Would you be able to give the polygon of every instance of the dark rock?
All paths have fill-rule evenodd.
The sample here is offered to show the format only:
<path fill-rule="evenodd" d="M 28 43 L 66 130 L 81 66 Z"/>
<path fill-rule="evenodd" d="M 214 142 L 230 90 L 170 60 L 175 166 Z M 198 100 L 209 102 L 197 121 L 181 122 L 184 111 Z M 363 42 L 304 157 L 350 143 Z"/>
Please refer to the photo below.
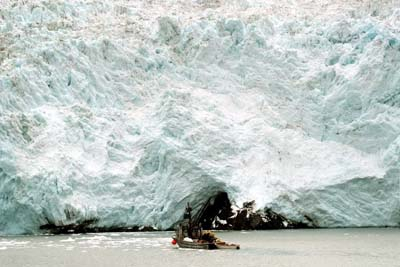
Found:
<path fill-rule="evenodd" d="M 96 219 L 91 219 L 87 220 L 81 222 L 63 225 L 57 225 L 53 223 L 50 223 L 40 226 L 40 231 L 41 229 L 44 233 L 57 234 L 62 234 L 83 233 L 88 233 L 111 232 L 139 232 L 158 231 L 151 226 L 120 226 L 100 227 L 95 224 L 99 221 Z"/>
<path fill-rule="evenodd" d="M 255 210 L 256 203 L 254 201 L 244 202 L 242 208 L 234 208 L 231 203 L 226 192 L 219 192 L 218 194 L 210 198 L 204 205 L 197 215 L 201 217 L 197 220 L 202 224 L 203 229 L 228 230 L 253 230 L 276 229 L 310 228 L 310 226 L 304 223 L 291 220 L 279 214 L 268 208 L 261 210 Z"/>
<path fill-rule="evenodd" d="M 210 197 L 200 210 L 194 217 L 201 224 L 203 229 L 214 229 L 216 228 L 225 230 L 229 229 L 228 225 L 227 225 L 222 222 L 217 218 L 227 218 L 233 215 L 232 209 L 231 207 L 231 203 L 226 192 L 219 192 L 214 196 Z"/>

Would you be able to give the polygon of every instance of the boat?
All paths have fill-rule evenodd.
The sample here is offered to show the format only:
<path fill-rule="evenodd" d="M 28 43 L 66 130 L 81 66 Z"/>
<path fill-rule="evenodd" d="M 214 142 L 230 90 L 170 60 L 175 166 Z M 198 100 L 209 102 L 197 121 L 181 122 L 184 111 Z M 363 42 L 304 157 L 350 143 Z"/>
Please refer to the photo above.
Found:
<path fill-rule="evenodd" d="M 201 211 L 193 220 L 191 214 L 192 210 L 188 202 L 184 215 L 184 221 L 179 224 L 173 237 L 172 244 L 175 245 L 177 244 L 180 248 L 197 249 L 240 249 L 240 245 L 227 243 L 219 239 L 215 235 L 212 231 L 205 231 L 201 228 L 201 224 L 198 222 L 201 217 Z"/>

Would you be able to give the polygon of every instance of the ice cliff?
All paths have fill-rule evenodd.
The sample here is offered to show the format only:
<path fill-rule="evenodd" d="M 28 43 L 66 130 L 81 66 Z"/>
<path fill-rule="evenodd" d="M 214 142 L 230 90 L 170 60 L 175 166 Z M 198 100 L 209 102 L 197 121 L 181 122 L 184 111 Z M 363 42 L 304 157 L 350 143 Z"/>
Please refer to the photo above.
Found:
<path fill-rule="evenodd" d="M 352 226 L 399 226 L 400 219 L 400 1 L 364 0 L 272 0 L 126 1 L 72 1 L 0 0 L 0 234 L 37 233 L 43 224 L 64 225 L 89 221 L 100 227 L 147 225 L 165 230 L 180 218 L 186 202 L 201 203 L 217 192 L 225 191 L 236 205 L 255 199 L 258 208 L 268 207 L 290 219 L 323 227 Z"/>

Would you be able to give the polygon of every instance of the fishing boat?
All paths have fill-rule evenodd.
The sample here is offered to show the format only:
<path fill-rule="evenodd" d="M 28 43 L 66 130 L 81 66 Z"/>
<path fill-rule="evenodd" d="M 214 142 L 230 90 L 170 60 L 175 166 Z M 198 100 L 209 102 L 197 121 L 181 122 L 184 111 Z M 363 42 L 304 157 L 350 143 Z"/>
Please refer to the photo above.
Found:
<path fill-rule="evenodd" d="M 192 210 L 188 202 L 184 215 L 184 221 L 178 225 L 175 235 L 173 237 L 172 244 L 175 245 L 177 244 L 180 248 L 199 249 L 240 249 L 240 245 L 227 243 L 219 239 L 215 235 L 212 231 L 204 231 L 201 227 L 199 220 L 201 217 L 201 211 L 193 220 L 191 214 Z"/>

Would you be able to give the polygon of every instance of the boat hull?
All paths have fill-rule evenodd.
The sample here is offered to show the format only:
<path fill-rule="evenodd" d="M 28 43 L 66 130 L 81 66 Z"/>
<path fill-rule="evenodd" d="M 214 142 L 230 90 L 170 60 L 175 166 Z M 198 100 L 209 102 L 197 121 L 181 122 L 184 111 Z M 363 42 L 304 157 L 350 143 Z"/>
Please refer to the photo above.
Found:
<path fill-rule="evenodd" d="M 203 243 L 193 242 L 181 240 L 179 242 L 177 239 L 177 243 L 180 248 L 202 249 L 209 249 L 207 250 L 216 249 L 240 249 L 240 245 L 236 244 L 218 243 Z"/>
<path fill-rule="evenodd" d="M 181 248 L 199 249 L 206 249 L 210 250 L 212 249 L 216 249 L 218 248 L 216 244 L 214 243 L 201 243 L 185 241 L 177 241 L 178 246 Z"/>
<path fill-rule="evenodd" d="M 236 244 L 217 244 L 219 243 L 215 244 L 218 250 L 219 249 L 240 249 L 240 245 Z"/>

